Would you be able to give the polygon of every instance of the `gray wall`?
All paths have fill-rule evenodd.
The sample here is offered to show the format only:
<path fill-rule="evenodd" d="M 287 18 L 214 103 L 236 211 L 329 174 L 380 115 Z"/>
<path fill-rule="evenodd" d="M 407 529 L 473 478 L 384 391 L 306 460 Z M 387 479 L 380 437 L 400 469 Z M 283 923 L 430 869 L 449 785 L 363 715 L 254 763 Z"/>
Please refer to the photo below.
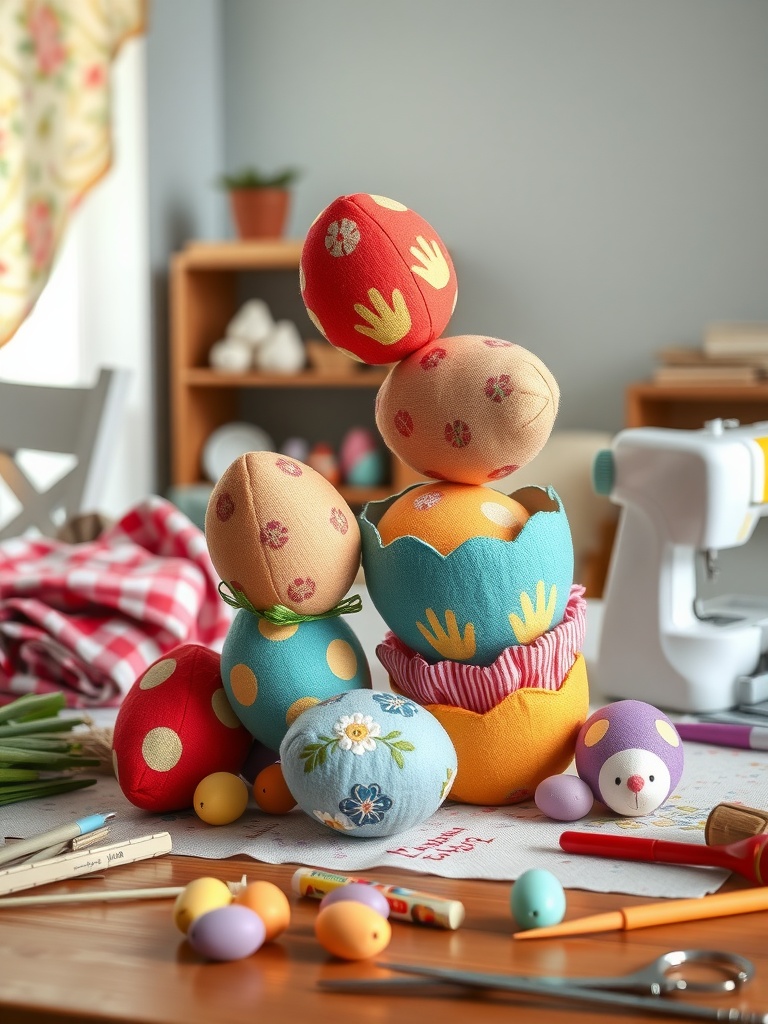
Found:
<path fill-rule="evenodd" d="M 699 341 L 706 322 L 721 318 L 768 319 L 768 4 L 763 0 L 394 0 L 375 4 L 352 0 L 225 0 L 222 6 L 224 163 L 230 170 L 252 161 L 270 168 L 292 163 L 304 169 L 290 227 L 300 237 L 324 205 L 343 192 L 372 191 L 401 200 L 430 221 L 448 246 L 458 269 L 459 299 L 449 333 L 488 333 L 519 341 L 541 356 L 559 379 L 563 393 L 559 426 L 616 429 L 622 425 L 624 385 L 650 374 L 654 351 L 664 344 Z"/>
<path fill-rule="evenodd" d="M 650 375 L 655 350 L 666 344 L 699 342 L 706 323 L 719 319 L 768 319 L 768 2 L 762 0 L 286 0 L 153 0 L 148 47 L 152 256 L 157 285 L 156 351 L 165 365 L 167 258 L 187 238 L 233 235 L 223 198 L 211 184 L 218 172 L 254 163 L 268 169 L 297 164 L 304 172 L 295 194 L 289 233 L 300 238 L 319 211 L 340 193 L 370 190 L 411 205 L 435 227 L 452 253 L 459 277 L 459 299 L 449 333 L 488 333 L 516 340 L 541 355 L 558 378 L 563 394 L 558 426 L 618 430 L 623 424 L 623 393 L 627 383 Z M 743 550 L 749 589 L 764 591 L 764 572 Z"/>

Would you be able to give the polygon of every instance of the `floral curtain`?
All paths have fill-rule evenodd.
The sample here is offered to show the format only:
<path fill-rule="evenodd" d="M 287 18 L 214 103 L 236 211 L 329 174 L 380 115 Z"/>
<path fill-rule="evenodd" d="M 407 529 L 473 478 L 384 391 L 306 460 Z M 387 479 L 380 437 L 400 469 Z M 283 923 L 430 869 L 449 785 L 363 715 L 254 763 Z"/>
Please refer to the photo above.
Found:
<path fill-rule="evenodd" d="M 111 160 L 111 131 L 110 64 L 124 40 L 145 30 L 145 0 L 0 0 L 0 347 L 10 339 L 31 310 L 45 284 L 71 214 L 91 186 L 108 170 Z"/>

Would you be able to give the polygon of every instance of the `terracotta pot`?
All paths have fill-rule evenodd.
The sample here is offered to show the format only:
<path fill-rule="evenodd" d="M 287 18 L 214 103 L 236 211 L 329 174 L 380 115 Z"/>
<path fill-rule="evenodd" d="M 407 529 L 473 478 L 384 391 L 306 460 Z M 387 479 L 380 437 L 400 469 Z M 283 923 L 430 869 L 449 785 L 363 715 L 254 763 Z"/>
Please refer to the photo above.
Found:
<path fill-rule="evenodd" d="M 230 189 L 230 198 L 232 215 L 240 239 L 270 238 L 282 237 L 284 231 L 290 203 L 290 193 L 287 189 L 271 188 Z"/>

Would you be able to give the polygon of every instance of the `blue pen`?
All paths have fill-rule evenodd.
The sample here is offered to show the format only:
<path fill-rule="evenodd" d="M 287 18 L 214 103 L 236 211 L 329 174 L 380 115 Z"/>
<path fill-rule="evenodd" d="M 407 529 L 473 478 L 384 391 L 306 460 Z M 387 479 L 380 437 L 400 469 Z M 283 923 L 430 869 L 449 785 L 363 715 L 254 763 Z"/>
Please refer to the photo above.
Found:
<path fill-rule="evenodd" d="M 105 814 L 93 814 L 24 840 L 12 843 L 0 849 L 0 864 L 4 864 L 21 858 L 38 851 L 58 846 L 66 843 L 78 836 L 94 831 L 102 827 L 116 815 L 113 811 Z"/>

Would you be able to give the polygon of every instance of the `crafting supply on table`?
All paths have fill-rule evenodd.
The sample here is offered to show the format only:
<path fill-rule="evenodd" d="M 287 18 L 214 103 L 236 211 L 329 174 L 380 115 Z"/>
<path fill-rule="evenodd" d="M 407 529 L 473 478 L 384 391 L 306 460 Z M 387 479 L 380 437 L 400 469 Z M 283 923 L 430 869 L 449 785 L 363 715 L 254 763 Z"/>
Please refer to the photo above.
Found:
<path fill-rule="evenodd" d="M 127 841 L 97 848 L 74 851 L 36 863 L 23 863 L 0 871 L 0 896 L 55 881 L 87 875 L 113 867 L 163 855 L 170 852 L 172 847 L 171 837 L 168 831 L 134 838 Z"/>
<path fill-rule="evenodd" d="M 768 884 L 768 835 L 756 835 L 734 843 L 716 846 L 651 839 L 636 837 L 566 831 L 561 834 L 559 842 L 565 852 L 612 858 L 694 866 L 718 867 L 733 871 L 759 885 Z"/>
<path fill-rule="evenodd" d="M 738 748 L 758 750 L 768 750 L 768 728 L 764 727 L 710 722 L 691 722 L 689 723 L 677 723 L 676 728 L 678 733 L 683 740 Z"/>
<path fill-rule="evenodd" d="M 95 846 L 107 838 L 111 831 L 108 825 L 76 837 L 66 842 L 56 844 L 37 851 L 30 856 L 25 858 L 25 863 L 33 863 L 53 857 L 68 851 L 78 850 Z"/>
<path fill-rule="evenodd" d="M 554 1000 L 597 1005 L 639 1011 L 645 1010 L 650 1014 L 705 1020 L 720 1020 L 745 1024 L 766 1024 L 768 1014 L 695 1005 L 672 999 L 664 1001 L 658 997 L 689 991 L 726 993 L 737 990 L 754 976 L 754 964 L 735 953 L 693 949 L 669 951 L 638 970 L 627 974 L 605 977 L 528 977 L 461 971 L 451 967 L 439 968 L 409 964 L 380 962 L 377 966 L 398 972 L 406 977 L 322 979 L 317 985 L 327 991 L 398 993 L 415 994 L 423 987 L 438 984 L 511 992 Z M 681 968 L 687 963 L 712 968 L 718 979 L 708 982 L 687 978 Z"/>
<path fill-rule="evenodd" d="M 124 902 L 147 899 L 163 899 L 174 898 L 184 891 L 184 886 L 173 886 L 171 887 L 157 887 L 141 889 L 117 890 L 104 890 L 85 892 L 0 897 L 0 910 L 4 909 L 50 905 L 104 902 Z"/>
<path fill-rule="evenodd" d="M 709 813 L 705 827 L 705 842 L 709 845 L 722 845 L 748 838 L 752 836 L 768 833 L 768 812 L 736 803 L 723 802 L 716 805 Z"/>
<path fill-rule="evenodd" d="M 370 885 L 378 889 L 386 898 L 390 905 L 390 918 L 455 930 L 460 927 L 465 915 L 465 908 L 460 901 L 443 898 L 407 888 L 376 882 L 369 879 L 345 876 L 340 874 L 300 867 L 292 877 L 291 887 L 295 893 L 319 899 L 336 888 L 353 882 Z"/>
<path fill-rule="evenodd" d="M 768 909 L 768 887 L 758 887 L 738 891 L 721 893 L 694 899 L 668 900 L 621 908 L 616 910 L 567 921 L 552 926 L 518 932 L 512 937 L 522 940 L 571 935 L 593 934 L 598 932 L 632 930 L 640 928 L 756 912 Z"/>
<path fill-rule="evenodd" d="M 92 832 L 103 827 L 116 816 L 114 812 L 103 814 L 93 814 L 47 831 L 38 835 L 9 844 L 0 850 L 0 864 L 6 864 L 42 850 L 56 847 L 66 843 L 75 838 Z"/>

